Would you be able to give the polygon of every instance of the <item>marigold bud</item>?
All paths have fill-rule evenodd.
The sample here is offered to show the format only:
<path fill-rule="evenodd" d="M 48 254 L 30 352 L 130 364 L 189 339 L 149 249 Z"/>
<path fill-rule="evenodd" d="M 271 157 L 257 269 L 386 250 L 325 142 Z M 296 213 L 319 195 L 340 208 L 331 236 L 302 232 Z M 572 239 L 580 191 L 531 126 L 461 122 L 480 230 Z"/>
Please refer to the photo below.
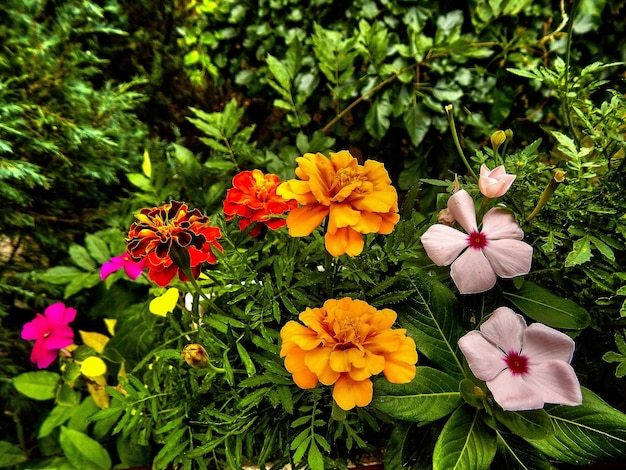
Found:
<path fill-rule="evenodd" d="M 188 344 L 182 349 L 181 355 L 184 360 L 188 364 L 192 367 L 197 369 L 201 369 L 206 368 L 209 364 L 209 356 L 207 352 L 203 346 L 199 344 Z"/>

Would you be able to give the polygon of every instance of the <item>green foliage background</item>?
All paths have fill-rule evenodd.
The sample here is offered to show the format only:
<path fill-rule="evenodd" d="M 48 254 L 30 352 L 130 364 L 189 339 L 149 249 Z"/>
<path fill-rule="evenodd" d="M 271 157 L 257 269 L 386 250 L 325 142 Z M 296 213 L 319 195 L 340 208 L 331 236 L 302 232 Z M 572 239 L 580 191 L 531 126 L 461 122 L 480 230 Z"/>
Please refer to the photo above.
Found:
<path fill-rule="evenodd" d="M 199 207 L 222 225 L 220 206 L 235 172 L 258 167 L 291 178 L 294 158 L 309 151 L 349 148 L 357 158 L 382 160 L 414 215 L 405 219 L 383 247 L 346 268 L 341 289 L 397 302 L 403 295 L 389 284 L 365 293 L 362 286 L 393 276 L 420 247 L 415 235 L 446 204 L 442 193 L 457 173 L 470 185 L 472 180 L 456 151 L 444 107 L 451 103 L 463 149 L 475 168 L 494 157 L 488 141 L 494 130 L 511 128 L 514 136 L 503 155 L 508 170 L 519 175 L 509 199 L 520 221 L 529 216 L 555 168 L 567 171 L 567 178 L 537 217 L 522 226 L 535 251 L 531 281 L 581 305 L 590 313 L 590 325 L 577 334 L 576 369 L 582 380 L 615 407 L 625 411 L 626 389 L 614 370 L 624 373 L 626 198 L 624 192 L 624 116 L 625 5 L 623 1 L 473 0 L 461 4 L 451 1 L 360 0 L 349 2 L 279 0 L 261 1 L 6 0 L 0 27 L 0 194 L 7 207 L 0 215 L 0 375 L 2 440 L 16 442 L 12 430 L 19 421 L 25 441 L 35 442 L 36 405 L 14 391 L 8 379 L 30 369 L 27 346 L 18 338 L 22 324 L 55 300 L 63 300 L 85 313 L 76 326 L 94 330 L 111 311 L 136 313 L 119 317 L 124 333 L 111 340 L 158 394 L 161 388 L 178 387 L 178 403 L 196 380 L 184 372 L 166 372 L 163 360 L 152 373 L 141 368 L 155 341 L 146 325 L 157 321 L 137 304 L 149 292 L 147 284 L 102 286 L 97 275 L 100 264 L 123 250 L 123 236 L 136 210 L 177 198 Z M 233 339 L 211 352 L 232 359 L 248 378 L 239 385 L 250 392 L 236 416 L 224 416 L 219 409 L 234 397 L 225 397 L 212 408 L 198 407 L 175 416 L 158 415 L 159 443 L 190 416 L 196 416 L 195 438 L 205 431 L 202 421 L 221 420 L 232 459 L 242 449 L 276 451 L 264 441 L 288 442 L 292 436 L 253 434 L 245 444 L 234 438 L 254 419 L 269 420 L 277 408 L 290 402 L 309 418 L 293 426 L 295 430 L 320 428 L 318 414 L 330 412 L 288 397 L 290 381 L 275 353 L 276 323 L 324 297 L 308 269 L 323 261 L 304 256 L 294 267 L 281 264 L 282 240 L 272 247 L 243 247 L 242 254 L 262 252 L 274 265 L 259 257 L 256 271 L 247 271 L 237 259 L 220 260 L 222 286 L 266 276 L 253 297 L 260 303 L 280 298 L 272 323 L 249 315 L 252 309 L 235 287 L 226 292 L 234 309 L 211 326 Z M 322 434 L 303 435 L 302 442 L 322 448 L 335 436 L 359 447 L 363 423 L 375 424 L 375 418 L 360 416 Z M 151 437 L 149 423 L 129 415 L 115 433 L 143 432 L 119 441 L 146 448 Z M 57 429 L 59 442 L 70 442 L 74 427 Z M 147 154 L 153 167 L 150 178 L 140 168 Z M 466 302 L 462 314 L 469 318 L 480 306 Z M 146 398 L 139 384 L 130 384 L 137 400 Z M 373 266 L 380 270 L 380 279 L 366 279 Z M 184 319 L 172 320 L 171 331 L 181 330 Z M 117 449 L 119 455 L 131 456 L 137 449 Z M 231 232 L 235 247 L 245 241 Z M 279 419 L 287 419 L 293 410 L 287 407 Z M 454 418 L 465 422 L 469 415 L 459 412 Z M 201 398 L 206 382 L 193 392 Z M 263 363 L 263 375 L 250 370 Z M 254 412 L 265 392 L 270 397 Z M 254 350 L 248 363 L 246 346 Z M 174 356 L 174 347 L 160 357 Z M 113 430 L 100 429 L 102 438 Z"/>

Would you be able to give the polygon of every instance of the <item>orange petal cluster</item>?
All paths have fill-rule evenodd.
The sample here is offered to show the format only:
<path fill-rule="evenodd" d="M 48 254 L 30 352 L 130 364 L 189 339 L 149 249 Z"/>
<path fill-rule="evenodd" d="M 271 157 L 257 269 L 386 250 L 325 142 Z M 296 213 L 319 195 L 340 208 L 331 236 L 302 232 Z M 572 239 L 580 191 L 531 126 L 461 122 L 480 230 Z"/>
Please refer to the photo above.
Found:
<path fill-rule="evenodd" d="M 298 316 L 301 322 L 289 321 L 280 331 L 282 342 L 280 356 L 285 358 L 285 367 L 291 373 L 296 384 L 302 388 L 313 388 L 320 382 L 326 385 L 333 385 L 333 397 L 338 406 L 345 410 L 368 405 L 372 401 L 373 389 L 372 376 L 381 373 L 392 383 L 408 383 L 415 377 L 417 357 L 416 346 L 412 338 L 406 336 L 406 330 L 391 328 L 396 319 L 396 313 L 389 309 L 378 310 L 364 301 L 344 298 L 327 300 L 321 308 L 308 308 Z"/>
<path fill-rule="evenodd" d="M 382 163 L 367 159 L 364 165 L 359 165 L 357 160 L 346 150 L 330 154 L 330 159 L 320 153 L 315 154 L 309 153 L 296 159 L 298 166 L 295 172 L 298 179 L 288 180 L 279 186 L 277 194 L 289 200 L 296 200 L 300 206 L 292 210 L 287 217 L 287 225 L 291 236 L 307 236 L 328 217 L 325 238 L 325 245 L 328 252 L 335 257 L 344 254 L 355 257 L 361 253 L 364 245 L 362 234 L 372 233 L 389 234 L 399 219 L 397 197 L 397 193 Z"/>
<path fill-rule="evenodd" d="M 135 215 L 137 221 L 132 224 L 126 241 L 129 255 L 136 262 L 144 259 L 145 267 L 149 269 L 148 277 L 160 286 L 167 286 L 178 273 L 180 280 L 185 281 L 189 280 L 181 268 L 172 258 L 174 252 L 180 253 L 185 252 L 185 258 L 189 258 L 188 264 L 195 279 L 199 277 L 202 262 L 216 263 L 217 259 L 212 251 L 212 247 L 223 250 L 217 240 L 221 235 L 220 229 L 209 225 L 209 218 L 205 216 L 197 209 L 189 210 L 187 204 L 175 200 L 167 204 L 149 209 L 145 208 Z"/>
<path fill-rule="evenodd" d="M 277 195 L 276 191 L 281 182 L 278 176 L 273 174 L 266 174 L 256 169 L 251 171 L 243 171 L 233 177 L 233 188 L 229 189 L 224 204 L 224 212 L 227 216 L 226 220 L 230 220 L 236 215 L 240 217 L 239 222 L 240 229 L 244 230 L 251 224 L 257 222 L 248 235 L 253 236 L 260 234 L 263 224 L 274 231 L 285 225 L 286 221 L 281 215 L 297 207 L 297 202 L 293 200 L 288 201 Z"/>

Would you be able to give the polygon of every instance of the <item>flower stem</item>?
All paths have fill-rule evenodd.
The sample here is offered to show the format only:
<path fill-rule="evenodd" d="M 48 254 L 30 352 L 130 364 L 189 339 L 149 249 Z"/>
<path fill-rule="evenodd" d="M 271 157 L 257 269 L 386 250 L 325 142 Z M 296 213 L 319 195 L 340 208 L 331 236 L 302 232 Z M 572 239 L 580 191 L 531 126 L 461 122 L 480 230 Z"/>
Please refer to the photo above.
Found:
<path fill-rule="evenodd" d="M 466 167 L 472 176 L 476 179 L 478 179 L 476 174 L 469 164 L 463 152 L 456 129 L 456 127 L 452 110 L 453 110 L 453 106 L 450 104 L 445 106 L 445 109 L 452 135 L 457 151 Z"/>
<path fill-rule="evenodd" d="M 538 202 L 536 206 L 532 212 L 525 220 L 527 222 L 534 218 L 540 211 L 545 205 L 549 199 L 553 194 L 557 188 L 559 184 L 565 180 L 565 172 L 560 170 L 556 170 L 553 174 L 552 178 L 542 193 Z"/>

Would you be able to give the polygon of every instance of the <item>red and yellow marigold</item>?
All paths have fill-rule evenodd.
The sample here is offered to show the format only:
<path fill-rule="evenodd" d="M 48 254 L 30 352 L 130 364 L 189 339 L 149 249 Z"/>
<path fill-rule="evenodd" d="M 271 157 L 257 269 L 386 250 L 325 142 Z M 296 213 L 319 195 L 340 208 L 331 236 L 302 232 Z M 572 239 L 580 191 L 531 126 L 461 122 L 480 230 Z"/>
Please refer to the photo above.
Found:
<path fill-rule="evenodd" d="M 291 236 L 307 236 L 328 217 L 325 238 L 326 249 L 332 256 L 339 256 L 345 253 L 354 257 L 361 253 L 364 243 L 362 235 L 369 233 L 389 234 L 399 220 L 397 198 L 397 194 L 382 163 L 367 159 L 364 165 L 359 165 L 356 159 L 346 150 L 335 153 L 331 152 L 330 159 L 319 153 L 315 154 L 309 153 L 296 159 L 298 166 L 295 172 L 298 179 L 288 180 L 279 186 L 277 194 L 289 200 L 296 200 L 300 206 L 292 210 L 287 217 L 287 225 Z"/>
<path fill-rule="evenodd" d="M 321 308 L 308 308 L 298 316 L 303 324 L 290 320 L 281 330 L 282 345 L 280 355 L 285 358 L 285 367 L 291 373 L 296 384 L 302 388 L 314 388 L 320 382 L 325 385 L 333 385 L 333 397 L 338 406 L 345 410 L 367 405 L 372 401 L 373 387 L 371 377 L 382 372 L 391 383 L 408 383 L 415 377 L 417 357 L 416 346 L 412 338 L 406 336 L 406 329 L 391 329 L 396 319 L 396 313 L 389 309 L 378 310 L 364 301 L 345 298 L 327 300 Z"/>
<path fill-rule="evenodd" d="M 293 200 L 288 201 L 275 193 L 281 182 L 278 176 L 273 174 L 264 174 L 261 170 L 256 169 L 251 171 L 243 171 L 233 177 L 233 188 L 229 189 L 224 204 L 224 212 L 227 216 L 226 220 L 232 219 L 235 215 L 239 217 L 239 228 L 244 231 L 249 225 L 256 222 L 249 234 L 254 237 L 260 233 L 263 225 L 273 230 L 283 227 L 286 222 L 282 215 L 297 207 L 297 202 Z"/>
<path fill-rule="evenodd" d="M 167 286 L 178 273 L 180 280 L 189 281 L 184 271 L 188 269 L 195 280 L 199 277 L 202 262 L 216 263 L 217 259 L 211 248 L 222 249 L 217 240 L 221 235 L 219 228 L 209 225 L 209 218 L 205 216 L 197 209 L 189 210 L 187 204 L 175 200 L 167 204 L 149 209 L 145 208 L 135 215 L 137 221 L 132 224 L 126 241 L 129 255 L 136 262 L 143 260 L 150 279 L 160 286 Z"/>

